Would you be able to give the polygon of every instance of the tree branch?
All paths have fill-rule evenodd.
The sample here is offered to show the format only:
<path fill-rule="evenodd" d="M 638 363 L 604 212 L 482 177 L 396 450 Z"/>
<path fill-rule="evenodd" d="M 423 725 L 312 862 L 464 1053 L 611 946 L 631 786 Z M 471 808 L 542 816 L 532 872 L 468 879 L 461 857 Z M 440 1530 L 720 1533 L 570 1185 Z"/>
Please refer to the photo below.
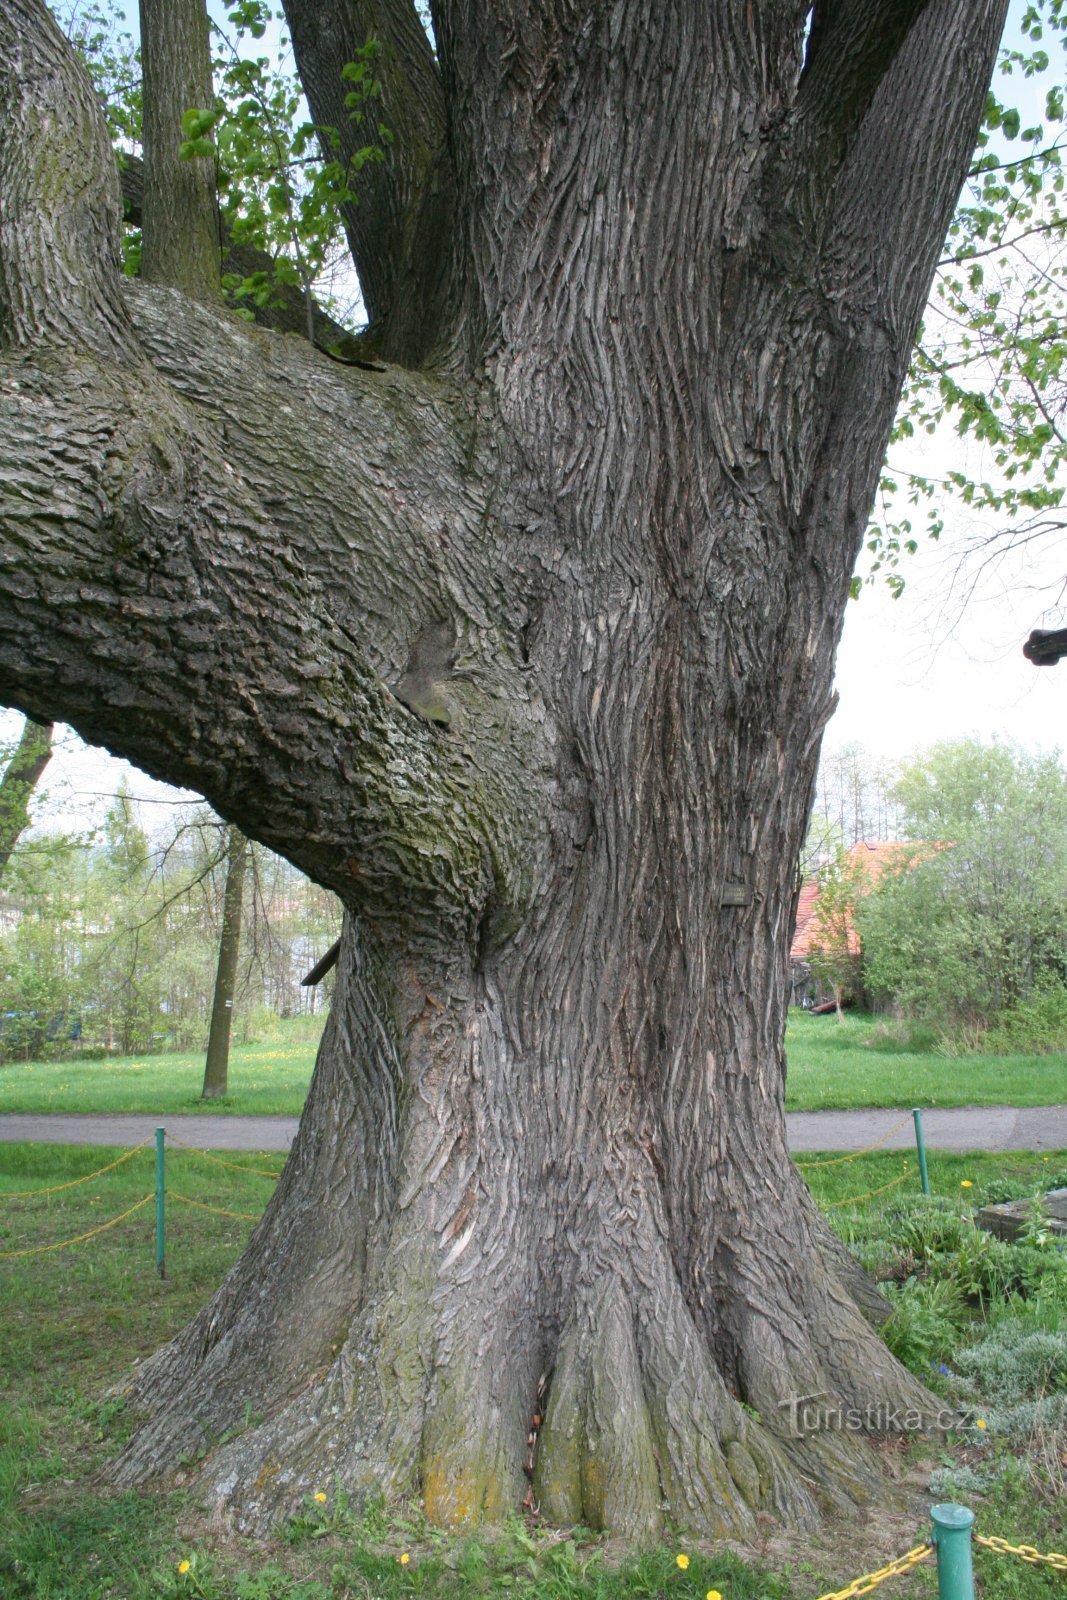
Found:
<path fill-rule="evenodd" d="M 0 781 L 0 878 L 2 876 L 15 845 L 29 821 L 29 800 L 51 757 L 52 751 L 52 723 L 40 724 L 27 717 L 19 743 Z"/>
<path fill-rule="evenodd" d="M 235 244 L 223 224 L 221 236 L 223 273 L 232 273 L 243 279 L 263 272 L 274 285 L 268 302 L 264 305 L 254 303 L 249 306 L 257 325 L 307 338 L 307 301 L 304 291 L 296 285 L 274 282 L 275 258 L 249 244 Z M 313 304 L 313 325 L 317 347 L 354 362 L 366 355 L 360 338 L 335 320 L 317 304 Z M 124 219 L 131 227 L 140 228 L 143 220 L 144 166 L 139 157 L 122 153 L 119 170 Z"/>
<path fill-rule="evenodd" d="M 448 336 L 447 315 L 452 232 L 452 180 L 445 142 L 445 109 L 439 71 L 412 0 L 352 0 L 323 7 L 314 0 L 284 0 L 302 83 L 314 118 L 320 126 L 336 129 L 340 137 L 339 159 L 346 164 L 377 135 L 368 121 L 354 121 L 344 101 L 352 86 L 342 78 L 342 69 L 372 37 L 380 48 L 372 70 L 381 86 L 380 97 L 371 102 L 375 118 L 392 134 L 381 161 L 368 161 L 348 180 L 357 200 L 344 208 L 345 228 L 370 320 L 365 348 L 389 360 L 417 366 Z"/>
<path fill-rule="evenodd" d="M 846 139 L 860 124 L 881 81 L 896 58 L 915 21 L 930 0 L 823 0 L 815 5 L 804 68 L 798 89 L 797 109 L 801 116 L 815 118 L 838 140 Z"/>
<path fill-rule="evenodd" d="M 131 333 L 118 289 L 119 206 L 117 177 L 109 137 L 89 80 L 40 0 L 2 0 L 0 14 L 0 188 L 0 351 L 44 343 L 89 347 L 104 355 L 123 358 Z"/>
<path fill-rule="evenodd" d="M 159 776 L 204 792 L 222 815 L 296 862 L 385 933 L 447 945 L 512 907 L 527 872 L 525 820 L 537 813 L 526 770 L 500 759 L 522 717 L 522 675 L 511 672 L 512 694 L 500 697 L 522 600 L 494 609 L 494 585 L 485 578 L 486 507 L 475 445 L 460 397 L 406 373 L 367 374 L 336 368 L 304 343 L 279 339 L 171 290 L 129 284 L 140 338 L 128 317 L 102 228 L 81 230 L 81 255 L 67 260 L 66 228 L 107 212 L 65 174 L 74 169 L 114 199 L 115 169 L 90 92 L 94 162 L 80 156 L 69 128 L 59 169 L 22 151 L 24 127 L 36 138 L 80 92 L 81 76 L 43 6 L 34 0 L 0 0 L 1 99 L 15 105 L 14 73 L 24 87 L 7 138 L 0 211 L 15 244 L 32 235 L 31 276 L 18 253 L 3 258 L 21 291 L 11 350 L 0 366 L 0 698 L 43 720 L 61 715 L 82 732 Z M 443 630 L 455 646 L 434 656 L 435 687 L 452 704 L 451 735 L 439 734 L 389 691 Z M 60 350 L 54 349 L 57 262 L 68 269 Z M 462 643 L 463 673 L 451 670 Z"/>
<path fill-rule="evenodd" d="M 181 158 L 182 115 L 190 109 L 210 109 L 214 101 L 210 46 L 210 25 L 204 0 L 140 0 L 140 24 L 143 71 L 144 138 L 144 206 L 141 275 L 146 281 L 167 285 L 211 304 L 218 301 L 221 295 L 219 221 L 214 157 Z"/>

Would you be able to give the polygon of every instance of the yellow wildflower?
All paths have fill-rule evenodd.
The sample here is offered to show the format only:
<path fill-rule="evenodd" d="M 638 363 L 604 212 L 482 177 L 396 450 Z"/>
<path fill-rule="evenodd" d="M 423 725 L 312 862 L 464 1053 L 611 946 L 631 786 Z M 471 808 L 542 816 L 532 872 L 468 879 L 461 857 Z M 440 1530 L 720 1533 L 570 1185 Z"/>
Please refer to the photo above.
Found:
<path fill-rule="evenodd" d="M 716 1590 L 709 1590 L 706 1596 L 706 1600 L 723 1600 L 723 1598 L 720 1591 Z"/>
<path fill-rule="evenodd" d="M 326 1502 L 327 1496 L 325 1492 L 319 1491 L 314 1494 L 314 1500 L 321 1504 Z"/>
<path fill-rule="evenodd" d="M 961 1180 L 960 1188 L 969 1188 L 973 1186 L 973 1182 L 970 1180 Z"/>
<path fill-rule="evenodd" d="M 987 1423 L 985 1419 L 977 1419 L 976 1424 L 977 1428 L 981 1430 L 985 1430 L 987 1426 Z"/>
<path fill-rule="evenodd" d="M 410 1555 L 407 1553 L 402 1553 L 399 1559 L 401 1565 L 407 1565 L 410 1561 Z"/>
<path fill-rule="evenodd" d="M 184 1575 L 189 1572 L 191 1565 L 190 1561 L 187 1559 L 183 1559 L 178 1565 L 177 1570 L 179 1574 Z"/>
<path fill-rule="evenodd" d="M 684 1552 L 677 1555 L 676 1560 L 677 1566 L 684 1571 L 689 1567 L 689 1557 Z"/>

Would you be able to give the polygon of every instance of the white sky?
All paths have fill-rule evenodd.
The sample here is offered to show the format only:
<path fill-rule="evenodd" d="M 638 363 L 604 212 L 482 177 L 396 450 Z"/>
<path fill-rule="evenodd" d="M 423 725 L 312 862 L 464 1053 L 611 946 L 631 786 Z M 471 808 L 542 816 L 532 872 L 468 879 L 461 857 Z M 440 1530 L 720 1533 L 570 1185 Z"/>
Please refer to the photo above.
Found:
<path fill-rule="evenodd" d="M 976 531 L 972 514 L 948 505 L 940 544 L 923 546 L 903 569 L 908 584 L 902 597 L 895 601 L 883 585 L 865 588 L 860 600 L 849 605 L 836 671 L 840 705 L 826 733 L 827 749 L 858 741 L 875 754 L 895 759 L 939 740 L 967 736 L 1012 739 L 1031 749 L 1050 749 L 1067 745 L 1067 660 L 1056 667 L 1036 668 L 1023 658 L 1020 646 L 1032 627 L 1064 625 L 1062 586 L 1067 565 L 1067 534 L 1005 559 L 983 575 L 961 612 L 960 558 Z M 125 775 L 133 794 L 160 801 L 180 795 L 100 750 L 89 749 L 69 729 L 60 740 L 47 779 L 53 817 L 81 826 L 103 805 L 93 795 L 113 793 Z M 922 466 L 935 474 L 956 465 L 967 470 L 958 441 L 949 436 L 926 448 Z M 0 744 L 16 739 L 21 722 L 17 714 L 0 712 Z M 1001 89 L 1006 99 L 1018 85 L 1014 80 Z"/>

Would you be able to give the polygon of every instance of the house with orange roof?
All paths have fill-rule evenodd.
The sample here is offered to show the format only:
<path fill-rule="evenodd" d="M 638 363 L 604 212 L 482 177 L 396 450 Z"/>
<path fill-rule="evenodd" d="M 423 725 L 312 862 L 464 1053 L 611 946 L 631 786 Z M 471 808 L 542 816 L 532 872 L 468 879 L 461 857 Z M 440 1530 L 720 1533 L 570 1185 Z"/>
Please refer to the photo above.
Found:
<path fill-rule="evenodd" d="M 837 913 L 843 925 L 828 929 L 825 916 L 820 916 L 820 879 L 816 874 L 802 883 L 797 900 L 794 932 L 790 950 L 791 972 L 791 1004 L 813 1009 L 834 1003 L 835 997 L 832 988 L 818 979 L 812 971 L 812 953 L 833 942 L 846 948 L 853 977 L 840 986 L 862 999 L 862 945 L 851 912 L 847 907 Z M 898 867 L 907 861 L 914 845 L 901 841 L 858 841 L 844 855 L 844 873 L 855 879 L 858 893 L 868 892 L 886 870 Z"/>

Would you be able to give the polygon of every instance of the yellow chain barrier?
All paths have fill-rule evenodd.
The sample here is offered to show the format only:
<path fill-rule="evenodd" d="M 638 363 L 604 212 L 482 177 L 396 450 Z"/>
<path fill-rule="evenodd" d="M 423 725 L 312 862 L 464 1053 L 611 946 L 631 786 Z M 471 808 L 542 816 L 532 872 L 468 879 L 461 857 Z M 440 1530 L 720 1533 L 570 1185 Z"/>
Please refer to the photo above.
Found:
<path fill-rule="evenodd" d="M 239 1220 L 260 1221 L 259 1215 L 233 1212 L 209 1205 L 168 1189 L 166 1193 L 168 1198 L 176 1200 L 182 1203 L 207 1212 Z"/>
<path fill-rule="evenodd" d="M 828 1210 L 870 1199 L 895 1187 L 906 1179 L 913 1169 L 910 1163 L 899 1176 L 888 1183 L 866 1193 L 827 1203 L 823 1208 Z"/>
<path fill-rule="evenodd" d="M 90 1181 L 116 1168 L 153 1142 L 150 1138 L 126 1152 L 114 1161 L 90 1174 L 47 1188 L 9 1192 L 0 1192 L 0 1200 L 20 1198 L 52 1194 Z"/>
<path fill-rule="evenodd" d="M 1059 1571 L 1067 1572 L 1067 1556 L 1055 1552 L 1043 1553 L 1028 1545 L 1013 1546 L 1004 1539 L 993 1536 L 989 1537 L 974 1535 L 974 1542 L 1001 1554 L 1012 1554 L 1031 1564 L 1046 1564 Z"/>
<path fill-rule="evenodd" d="M 910 1112 L 875 1142 L 859 1150 L 843 1155 L 811 1162 L 795 1163 L 799 1171 L 849 1162 L 869 1153 L 884 1144 L 912 1120 L 912 1113 Z"/>
<path fill-rule="evenodd" d="M 44 1246 L 0 1251 L 0 1257 L 5 1258 L 24 1257 L 37 1255 L 65 1248 L 88 1240 L 119 1224 L 155 1198 L 154 1194 L 148 1194 L 120 1215 L 76 1237 Z"/>
<path fill-rule="evenodd" d="M 818 1600 L 850 1600 L 868 1593 L 888 1579 L 908 1571 L 928 1558 L 934 1548 L 930 1542 L 925 1542 L 881 1568 L 856 1579 L 843 1589 L 824 1594 Z"/>
<path fill-rule="evenodd" d="M 209 1152 L 187 1144 L 168 1132 L 167 1137 L 168 1142 L 178 1146 L 198 1156 L 204 1160 L 229 1169 L 250 1174 L 268 1177 L 276 1180 L 280 1177 L 280 1173 L 269 1169 L 260 1169 L 230 1162 Z"/>

